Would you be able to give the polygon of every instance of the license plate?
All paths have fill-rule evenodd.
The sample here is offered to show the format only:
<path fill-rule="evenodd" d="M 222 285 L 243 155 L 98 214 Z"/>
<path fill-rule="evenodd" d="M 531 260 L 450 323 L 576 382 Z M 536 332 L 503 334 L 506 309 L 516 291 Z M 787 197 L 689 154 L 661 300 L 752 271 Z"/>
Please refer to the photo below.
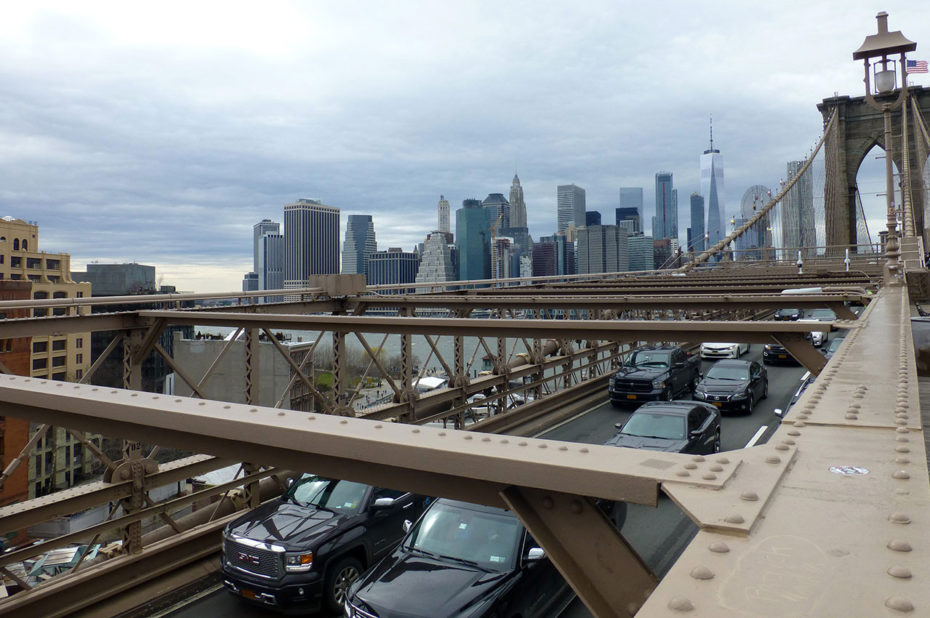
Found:
<path fill-rule="evenodd" d="M 246 598 L 253 600 L 257 600 L 257 596 L 255 592 L 247 589 L 241 589 L 241 595 Z"/>
<path fill-rule="evenodd" d="M 626 398 L 630 400 L 634 400 L 637 399 L 637 396 L 632 394 L 628 394 L 627 393 Z"/>
<path fill-rule="evenodd" d="M 722 407 L 722 403 L 718 402 L 712 402 L 712 406 L 713 405 L 717 407 Z"/>
<path fill-rule="evenodd" d="M 788 355 L 780 354 L 778 356 L 779 359 L 786 359 Z"/>

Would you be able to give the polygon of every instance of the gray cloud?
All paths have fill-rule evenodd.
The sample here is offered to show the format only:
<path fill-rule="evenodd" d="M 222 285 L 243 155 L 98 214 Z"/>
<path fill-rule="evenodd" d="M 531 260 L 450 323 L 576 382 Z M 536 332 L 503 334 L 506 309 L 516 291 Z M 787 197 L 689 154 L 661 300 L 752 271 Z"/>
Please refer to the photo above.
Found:
<path fill-rule="evenodd" d="M 373 213 L 380 245 L 410 248 L 435 226 L 435 205 L 442 193 L 457 207 L 462 199 L 507 191 L 515 169 L 524 183 L 532 234 L 550 234 L 555 226 L 555 185 L 574 182 L 587 189 L 589 207 L 610 219 L 620 186 L 644 186 L 648 220 L 656 170 L 673 171 L 683 212 L 689 194 L 698 188 L 698 157 L 707 144 L 707 117 L 714 114 L 715 141 L 724 154 L 729 209 L 753 183 L 776 187 L 788 160 L 804 157 L 822 128 L 816 102 L 834 93 L 860 94 L 861 72 L 850 54 L 875 27 L 874 8 L 864 1 L 812 7 L 792 2 L 758 8 L 735 2 L 584 3 L 578 6 L 533 2 L 456 4 L 347 2 L 329 5 L 278 3 L 256 10 L 249 5 L 168 3 L 149 10 L 123 4 L 0 8 L 0 213 L 39 222 L 43 249 L 71 252 L 75 269 L 87 261 L 135 260 L 154 265 L 182 289 L 234 290 L 251 262 L 251 225 L 263 217 L 282 220 L 282 205 L 300 197 L 317 197 L 350 213 Z M 899 2 L 888 8 L 893 28 L 920 42 L 930 9 Z"/>

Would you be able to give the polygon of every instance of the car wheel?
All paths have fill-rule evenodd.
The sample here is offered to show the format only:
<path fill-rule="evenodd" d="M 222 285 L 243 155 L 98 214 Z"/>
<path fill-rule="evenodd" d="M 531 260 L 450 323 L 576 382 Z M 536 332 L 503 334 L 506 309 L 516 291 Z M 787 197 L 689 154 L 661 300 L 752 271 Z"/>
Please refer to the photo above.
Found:
<path fill-rule="evenodd" d="M 739 359 L 741 355 L 741 350 L 739 345 L 737 345 L 735 349 L 735 359 Z"/>
<path fill-rule="evenodd" d="M 747 414 L 750 415 L 753 413 L 754 408 L 754 404 L 755 402 L 751 392 L 750 391 L 746 411 Z"/>
<path fill-rule="evenodd" d="M 670 387 L 665 394 L 665 401 L 671 401 L 674 399 L 674 395 Z"/>
<path fill-rule="evenodd" d="M 338 560 L 329 572 L 326 580 L 325 593 L 325 602 L 329 610 L 334 613 L 342 611 L 348 596 L 349 589 L 353 582 L 357 580 L 363 569 L 362 564 L 356 559 L 348 556 Z"/>
<path fill-rule="evenodd" d="M 715 434 L 713 446 L 713 452 L 718 454 L 721 450 L 721 433 L 719 427 Z"/>
<path fill-rule="evenodd" d="M 767 379 L 764 384 L 763 392 L 761 398 L 762 399 L 766 399 L 768 396 L 768 384 Z"/>

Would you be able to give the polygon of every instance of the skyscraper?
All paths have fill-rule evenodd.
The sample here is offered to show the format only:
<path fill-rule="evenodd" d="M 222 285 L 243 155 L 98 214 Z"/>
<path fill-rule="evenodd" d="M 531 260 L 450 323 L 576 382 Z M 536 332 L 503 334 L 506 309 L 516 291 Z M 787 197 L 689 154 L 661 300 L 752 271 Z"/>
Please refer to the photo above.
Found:
<path fill-rule="evenodd" d="M 712 124 L 711 122 L 710 133 L 710 143 L 709 147 L 700 158 L 701 184 L 701 193 L 705 199 L 705 203 L 707 210 L 707 223 L 706 230 L 708 248 L 712 247 L 726 235 L 726 217 L 724 195 L 724 173 L 723 160 L 719 150 L 714 148 L 713 141 Z"/>
<path fill-rule="evenodd" d="M 444 198 L 442 194 L 438 203 L 438 231 L 446 233 L 451 233 L 450 208 L 450 202 Z"/>
<path fill-rule="evenodd" d="M 318 200 L 308 199 L 300 199 L 293 203 L 284 206 L 284 230 L 285 248 L 284 287 L 290 289 L 305 287 L 309 276 L 316 274 L 337 274 L 339 270 L 339 244 L 340 212 L 339 208 L 325 205 Z"/>
<path fill-rule="evenodd" d="M 342 256 L 342 274 L 366 274 L 365 265 L 365 259 L 367 255 L 377 251 L 377 245 L 372 215 L 349 215 L 348 217 Z"/>
<path fill-rule="evenodd" d="M 527 227 L 527 218 L 526 207 L 524 199 L 524 192 L 517 174 L 515 173 L 510 191 L 509 197 L 510 209 L 510 227 L 521 228 Z"/>
<path fill-rule="evenodd" d="M 677 238 L 678 233 L 677 224 L 677 204 L 673 194 L 673 176 L 671 172 L 660 171 L 655 174 L 655 200 L 656 206 L 653 231 L 654 239 Z"/>
<path fill-rule="evenodd" d="M 652 236 L 646 236 L 642 234 L 635 234 L 628 237 L 628 259 L 630 271 L 640 271 L 653 270 L 654 266 L 654 240 Z"/>
<path fill-rule="evenodd" d="M 601 225 L 601 213 L 597 211 L 586 211 L 585 216 L 585 226 L 588 227 L 596 225 Z"/>
<path fill-rule="evenodd" d="M 417 254 L 413 252 L 406 252 L 399 248 L 390 248 L 386 251 L 376 251 L 366 255 L 366 263 L 367 281 L 368 285 L 414 283 L 416 279 L 419 262 Z M 409 290 L 399 290 L 391 293 L 401 293 L 412 292 L 413 288 Z"/>
<path fill-rule="evenodd" d="M 563 232 L 571 226 L 576 228 L 583 227 L 585 220 L 585 190 L 573 184 L 568 185 L 561 185 L 557 187 L 557 232 Z"/>
<path fill-rule="evenodd" d="M 487 212 L 482 206 L 481 202 L 476 199 L 465 199 L 462 207 L 456 211 L 456 245 L 458 257 L 458 279 L 467 280 L 486 279 L 490 277 L 490 226 Z"/>
<path fill-rule="evenodd" d="M 782 204 L 782 240 L 784 248 L 796 250 L 803 247 L 816 247 L 815 223 L 813 197 L 813 180 L 810 168 L 805 173 L 786 194 Z M 787 173 L 786 178 L 793 178 L 803 165 L 803 161 L 792 161 L 787 163 Z"/>
<path fill-rule="evenodd" d="M 456 274 L 453 262 L 449 236 L 445 233 L 437 231 L 432 233 L 427 237 L 422 253 L 419 268 L 415 280 L 418 285 L 430 282 L 439 282 L 452 281 L 456 279 Z M 428 287 L 418 287 L 416 292 L 424 292 L 431 291 Z"/>
<path fill-rule="evenodd" d="M 621 225 L 622 221 L 633 221 L 634 223 L 630 231 L 634 233 L 643 231 L 643 189 L 640 187 L 620 187 L 619 192 L 619 208 L 616 209 L 616 224 Z"/>
<path fill-rule="evenodd" d="M 284 264 L 284 236 L 278 233 L 266 233 L 261 238 L 259 244 L 259 269 L 257 273 L 258 283 L 257 290 L 269 290 L 282 289 L 284 278 L 283 272 Z M 278 297 L 265 297 L 267 303 Z"/>
<path fill-rule="evenodd" d="M 554 245 L 555 269 L 554 275 L 568 275 L 576 273 L 576 263 L 574 247 L 574 243 L 568 239 L 565 234 L 557 233 L 551 236 L 545 236 L 541 238 L 539 242 L 544 244 L 551 243 Z M 534 256 L 537 247 L 540 243 L 534 244 Z M 534 261 L 534 276 L 536 273 L 535 259 Z"/>
<path fill-rule="evenodd" d="M 278 289 L 283 288 L 283 272 L 284 248 L 283 237 L 280 232 L 280 224 L 268 219 L 264 219 L 253 226 L 253 257 L 255 281 L 249 285 L 255 285 L 255 290 Z M 246 280 L 243 284 L 245 292 Z"/>
<path fill-rule="evenodd" d="M 704 219 L 705 215 L 704 208 L 704 199 L 699 193 L 692 193 L 690 197 L 690 234 L 688 250 L 698 254 L 706 250 Z"/>
<path fill-rule="evenodd" d="M 263 235 L 267 233 L 280 234 L 280 224 L 269 219 L 264 219 L 253 226 L 253 272 L 260 273 L 260 269 L 259 258 L 261 253 L 259 247 L 260 240 Z"/>
<path fill-rule="evenodd" d="M 496 231 L 502 228 L 509 228 L 511 219 L 511 205 L 501 193 L 490 193 L 482 203 L 482 207 L 486 210 L 489 223 L 495 226 Z"/>
<path fill-rule="evenodd" d="M 611 225 L 591 225 L 579 230 L 576 246 L 576 261 L 578 274 L 621 272 L 629 271 L 629 256 L 626 227 Z"/>

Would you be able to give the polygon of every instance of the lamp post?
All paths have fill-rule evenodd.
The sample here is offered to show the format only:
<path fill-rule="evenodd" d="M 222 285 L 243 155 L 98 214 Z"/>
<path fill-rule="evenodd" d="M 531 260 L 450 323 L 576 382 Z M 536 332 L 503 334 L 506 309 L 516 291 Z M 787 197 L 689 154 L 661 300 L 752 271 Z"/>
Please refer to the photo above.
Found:
<path fill-rule="evenodd" d="M 876 15 L 878 32 L 865 38 L 864 42 L 853 54 L 853 60 L 864 60 L 865 101 L 872 108 L 883 112 L 886 177 L 887 236 L 886 249 L 885 284 L 900 284 L 899 248 L 894 197 L 893 170 L 892 164 L 893 154 L 891 116 L 893 110 L 902 106 L 905 102 L 907 94 L 907 74 L 905 70 L 905 53 L 916 50 L 916 43 L 907 39 L 900 31 L 889 32 L 887 22 L 888 14 L 883 11 Z M 898 80 L 899 69 L 901 85 L 897 98 L 892 99 Z M 899 61 L 888 57 L 900 53 Z M 872 95 L 880 95 L 883 99 L 880 103 Z M 872 58 L 878 59 L 870 66 Z"/>

